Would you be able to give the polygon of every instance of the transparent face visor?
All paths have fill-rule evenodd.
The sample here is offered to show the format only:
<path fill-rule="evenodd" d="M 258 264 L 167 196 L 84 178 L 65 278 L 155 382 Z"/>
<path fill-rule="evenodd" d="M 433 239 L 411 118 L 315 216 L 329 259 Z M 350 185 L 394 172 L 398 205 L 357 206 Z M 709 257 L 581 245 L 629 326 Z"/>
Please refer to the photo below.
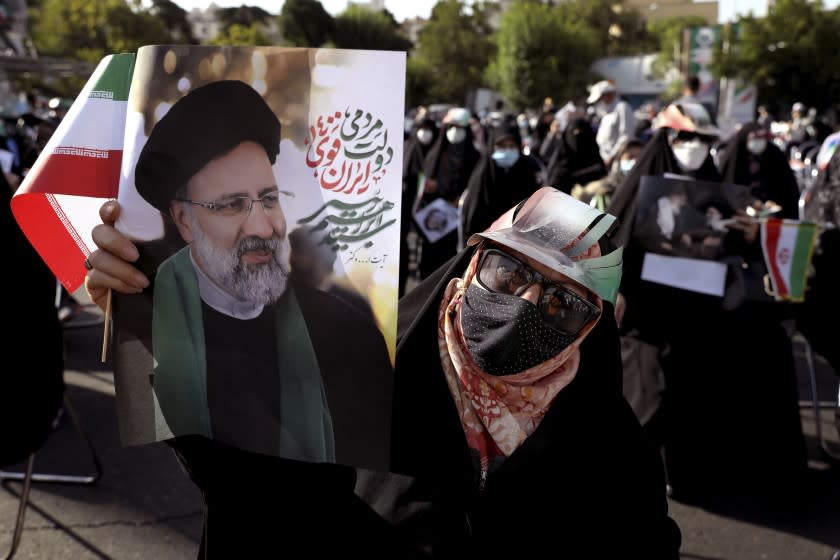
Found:
<path fill-rule="evenodd" d="M 519 252 L 552 269 L 557 271 L 606 300 L 614 303 L 620 282 L 622 265 L 622 248 L 605 255 L 583 258 L 590 248 L 598 242 L 610 229 L 615 221 L 614 217 L 550 187 L 546 187 L 539 190 L 524 203 L 515 216 L 513 208 L 502 216 L 485 232 L 473 235 L 467 245 L 474 245 L 483 239 L 488 239 Z"/>

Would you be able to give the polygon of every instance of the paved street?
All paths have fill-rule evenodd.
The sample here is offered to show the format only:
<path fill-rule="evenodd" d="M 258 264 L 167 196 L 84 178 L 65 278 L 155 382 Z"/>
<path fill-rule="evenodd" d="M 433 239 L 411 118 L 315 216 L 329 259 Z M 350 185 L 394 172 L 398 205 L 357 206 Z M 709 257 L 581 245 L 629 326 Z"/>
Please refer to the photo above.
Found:
<path fill-rule="evenodd" d="M 101 478 L 92 486 L 34 483 L 23 536 L 15 559 L 152 559 L 159 560 L 194 559 L 201 528 L 201 497 L 181 471 L 170 450 L 163 444 L 124 448 L 119 445 L 113 397 L 114 386 L 110 363 L 99 363 L 102 329 L 97 308 L 87 305 L 85 314 L 75 320 L 76 327 L 66 330 L 66 376 L 68 394 L 91 437 L 103 468 Z M 713 511 L 671 502 L 671 510 L 683 533 L 682 557 L 687 560 L 829 560 L 833 552 L 840 548 L 840 467 L 831 468 L 818 451 L 807 373 L 800 358 L 800 395 L 803 400 L 802 417 L 808 436 L 818 496 L 813 506 L 799 512 L 761 511 L 739 511 L 729 506 Z M 67 413 L 37 457 L 36 471 L 66 474 L 87 474 L 94 469 Z M 0 555 L 9 549 L 17 509 L 20 483 L 6 481 L 0 489 Z M 824 433 L 838 445 L 829 399 L 836 396 L 838 379 L 824 362 L 817 361 L 822 400 L 826 401 L 821 416 Z M 593 551 L 592 558 L 622 558 L 620 542 L 610 551 Z M 797 343 L 797 351 L 801 358 L 802 346 Z M 76 297 L 87 302 L 80 291 Z"/>

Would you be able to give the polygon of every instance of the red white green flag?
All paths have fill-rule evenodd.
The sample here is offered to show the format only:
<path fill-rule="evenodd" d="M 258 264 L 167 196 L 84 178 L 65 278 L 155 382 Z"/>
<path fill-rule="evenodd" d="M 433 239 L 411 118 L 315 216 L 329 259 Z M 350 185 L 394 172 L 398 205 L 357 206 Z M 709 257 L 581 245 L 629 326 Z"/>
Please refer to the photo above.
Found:
<path fill-rule="evenodd" d="M 118 54 L 103 58 L 16 192 L 11 204 L 14 215 L 30 242 L 66 289 L 72 293 L 83 283 L 85 274 L 83 261 L 95 247 L 91 238 L 91 230 L 99 222 L 98 209 L 105 200 L 116 197 L 120 180 L 127 102 L 136 54 Z"/>
<path fill-rule="evenodd" d="M 794 220 L 769 218 L 761 222 L 761 240 L 764 257 L 767 267 L 774 296 L 777 301 L 785 301 L 800 302 L 804 300 L 808 274 L 817 233 L 817 224 Z"/>

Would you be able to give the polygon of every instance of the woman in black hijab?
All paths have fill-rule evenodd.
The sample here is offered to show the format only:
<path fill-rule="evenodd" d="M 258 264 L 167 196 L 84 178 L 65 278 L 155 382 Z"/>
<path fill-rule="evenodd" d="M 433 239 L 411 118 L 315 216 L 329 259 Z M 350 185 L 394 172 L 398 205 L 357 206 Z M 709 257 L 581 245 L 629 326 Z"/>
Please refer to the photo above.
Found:
<path fill-rule="evenodd" d="M 507 209 L 532 195 L 541 185 L 539 174 L 541 170 L 539 162 L 533 157 L 522 153 L 522 140 L 517 124 L 506 120 L 498 123 L 488 130 L 488 141 L 489 151 L 483 154 L 472 175 L 468 184 L 462 210 L 462 219 L 463 239 L 467 239 L 470 235 L 484 231 Z"/>
<path fill-rule="evenodd" d="M 474 145 L 474 136 L 471 128 L 469 111 L 462 108 L 449 109 L 443 120 L 442 132 L 425 158 L 423 170 L 425 178 L 425 185 L 422 205 L 431 202 L 438 198 L 442 198 L 454 206 L 465 189 L 472 172 L 481 155 Z M 424 279 L 457 253 L 458 234 L 456 229 L 432 243 L 424 242 L 419 265 L 420 276 Z"/>
<path fill-rule="evenodd" d="M 635 236 L 634 220 L 642 176 L 677 173 L 706 181 L 722 180 L 708 152 L 709 141 L 696 141 L 713 130 L 693 120 L 682 108 L 671 106 L 657 119 L 658 129 L 630 174 L 616 192 L 607 210 L 622 222 L 612 239 L 624 248 L 625 269 L 621 286 L 627 309 L 619 313 L 625 376 L 625 393 L 654 444 L 663 446 L 667 475 L 676 499 L 692 501 L 719 497 L 779 500 L 794 499 L 801 490 L 807 470 L 807 451 L 801 427 L 791 340 L 777 317 L 778 304 L 745 300 L 738 306 L 727 306 L 724 298 L 676 288 L 641 279 L 646 252 Z M 737 213 L 740 231 L 731 225 L 723 240 L 727 254 L 761 259 L 756 227 L 742 211 Z"/>
<path fill-rule="evenodd" d="M 756 123 L 748 123 L 742 127 L 728 145 L 721 158 L 720 167 L 724 182 L 750 186 L 752 196 L 764 203 L 773 202 L 781 206 L 781 210 L 773 216 L 782 218 L 798 219 L 798 210 L 799 188 L 795 177 L 787 159 L 782 150 L 769 140 L 769 132 L 762 128 Z"/>
<path fill-rule="evenodd" d="M 558 135 L 545 151 L 547 174 L 547 183 L 561 191 L 569 194 L 575 185 L 584 185 L 607 175 L 607 169 L 600 155 L 594 131 L 586 120 L 578 117 L 571 120 L 562 132 L 558 132 Z"/>
<path fill-rule="evenodd" d="M 409 263 L 411 259 L 411 250 L 407 242 L 408 234 L 416 229 L 412 219 L 412 211 L 419 192 L 419 180 L 422 174 L 425 159 L 438 137 L 438 129 L 436 121 L 429 117 L 421 117 L 415 123 L 404 145 L 404 155 L 401 216 L 399 283 L 399 297 L 405 294 L 409 271 Z M 422 243 L 418 237 L 417 244 Z"/>

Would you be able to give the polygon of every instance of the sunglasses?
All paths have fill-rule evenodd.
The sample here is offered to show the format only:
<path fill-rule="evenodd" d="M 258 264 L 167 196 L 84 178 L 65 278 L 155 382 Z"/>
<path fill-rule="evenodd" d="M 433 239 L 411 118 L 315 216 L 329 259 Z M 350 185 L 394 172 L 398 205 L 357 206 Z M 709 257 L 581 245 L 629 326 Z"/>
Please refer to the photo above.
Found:
<path fill-rule="evenodd" d="M 565 287 L 548 279 L 516 258 L 498 249 L 488 249 L 483 251 L 478 266 L 476 278 L 480 286 L 493 293 L 520 296 L 533 284 L 540 283 L 542 290 L 537 306 L 543 319 L 550 327 L 568 336 L 575 336 L 588 324 L 600 315 L 600 310 L 597 306 Z"/>

